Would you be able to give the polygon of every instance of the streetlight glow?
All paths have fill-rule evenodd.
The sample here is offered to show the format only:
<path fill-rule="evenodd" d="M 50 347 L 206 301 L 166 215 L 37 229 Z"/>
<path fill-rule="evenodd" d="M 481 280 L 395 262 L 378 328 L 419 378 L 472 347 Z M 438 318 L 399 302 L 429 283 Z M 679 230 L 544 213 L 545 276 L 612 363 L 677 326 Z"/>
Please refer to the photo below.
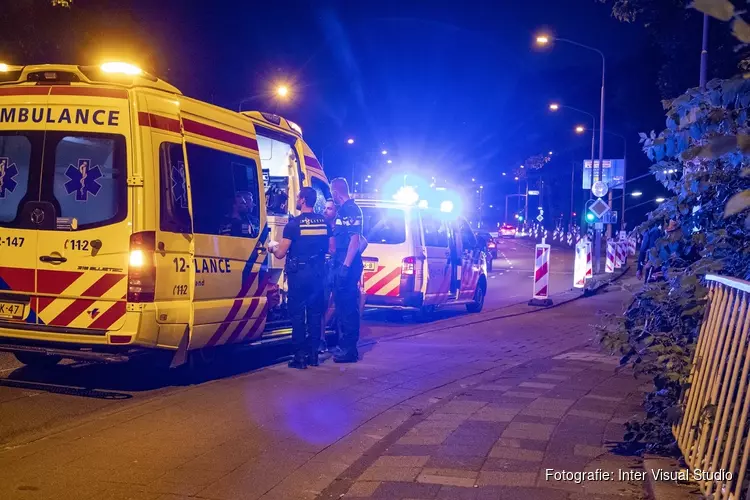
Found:
<path fill-rule="evenodd" d="M 550 37 L 547 35 L 538 35 L 536 38 L 536 44 L 542 46 L 548 44 L 550 41 Z"/>
<path fill-rule="evenodd" d="M 636 197 L 638 197 L 642 196 L 643 193 L 640 191 L 635 191 L 631 193 L 631 196 Z"/>
<path fill-rule="evenodd" d="M 392 164 L 392 160 L 388 159 L 390 160 L 387 160 L 387 162 L 388 164 Z"/>
<path fill-rule="evenodd" d="M 519 177 L 515 177 L 514 180 L 517 181 L 519 180 Z"/>
<path fill-rule="evenodd" d="M 288 86 L 284 85 L 279 85 L 276 89 L 276 93 L 279 97 L 286 98 L 289 94 L 289 90 Z"/>
<path fill-rule="evenodd" d="M 548 154 L 549 155 L 551 156 L 552 154 L 553 156 L 553 152 L 551 151 L 549 151 Z"/>
<path fill-rule="evenodd" d="M 659 197 L 655 199 L 656 203 L 661 203 L 665 201 L 665 198 L 661 197 Z"/>
<path fill-rule="evenodd" d="M 388 151 L 384 149 L 384 150 L 381 151 L 382 156 L 383 155 L 387 155 L 388 153 Z"/>
<path fill-rule="evenodd" d="M 520 165 L 520 168 L 523 169 L 525 168 L 524 165 Z"/>
<path fill-rule="evenodd" d="M 479 189 L 483 189 L 483 185 L 478 186 L 481 188 Z"/>
<path fill-rule="evenodd" d="M 507 175 L 506 172 L 503 172 L 502 175 L 505 176 Z"/>
<path fill-rule="evenodd" d="M 476 182 L 476 179 L 474 178 L 470 179 L 473 181 L 471 182 Z"/>
<path fill-rule="evenodd" d="M 354 144 L 355 140 L 352 138 L 348 138 L 346 142 L 350 145 Z"/>
<path fill-rule="evenodd" d="M 556 111 L 559 110 L 559 106 L 560 107 L 558 103 L 552 103 L 549 105 L 549 109 L 552 111 Z"/>
<path fill-rule="evenodd" d="M 581 125 L 579 125 L 575 127 L 575 132 L 579 134 L 585 132 L 585 127 Z"/>

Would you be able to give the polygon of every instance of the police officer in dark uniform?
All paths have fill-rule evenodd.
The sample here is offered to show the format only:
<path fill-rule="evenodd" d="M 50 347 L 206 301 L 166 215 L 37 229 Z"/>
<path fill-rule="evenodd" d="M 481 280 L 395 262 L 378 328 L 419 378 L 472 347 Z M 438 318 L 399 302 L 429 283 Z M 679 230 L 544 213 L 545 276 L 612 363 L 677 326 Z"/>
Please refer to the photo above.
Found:
<path fill-rule="evenodd" d="M 332 238 L 334 269 L 334 301 L 341 334 L 338 351 L 334 355 L 334 361 L 338 363 L 355 363 L 358 359 L 357 345 L 360 331 L 360 305 L 358 284 L 363 270 L 360 245 L 362 236 L 362 211 L 351 197 L 347 181 L 341 177 L 331 180 L 331 190 L 334 201 L 338 206 Z"/>
<path fill-rule="evenodd" d="M 301 211 L 301 215 L 291 218 L 284 229 L 282 241 L 276 246 L 269 245 L 269 251 L 278 259 L 286 257 L 285 269 L 288 281 L 288 308 L 292 324 L 292 340 L 294 351 L 294 359 L 288 363 L 290 367 L 300 369 L 318 365 L 318 350 L 321 339 L 322 316 L 324 309 L 324 296 L 323 292 L 324 280 L 325 255 L 328 250 L 330 231 L 322 215 L 313 212 L 317 197 L 316 191 L 309 187 L 302 187 L 297 200 L 297 209 Z"/>

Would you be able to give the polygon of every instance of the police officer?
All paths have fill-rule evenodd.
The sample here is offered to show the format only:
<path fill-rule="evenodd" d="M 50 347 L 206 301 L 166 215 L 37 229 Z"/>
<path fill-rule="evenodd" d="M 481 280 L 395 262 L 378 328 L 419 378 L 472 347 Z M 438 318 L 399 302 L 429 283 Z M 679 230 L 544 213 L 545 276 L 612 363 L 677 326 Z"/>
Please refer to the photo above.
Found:
<path fill-rule="evenodd" d="M 338 351 L 334 354 L 334 361 L 338 363 L 355 363 L 358 359 L 357 345 L 360 331 L 360 307 L 358 283 L 363 271 L 360 247 L 362 234 L 362 211 L 350 196 L 348 182 L 343 177 L 331 180 L 331 190 L 334 201 L 338 206 L 332 237 L 334 272 L 334 301 L 341 334 Z"/>
<path fill-rule="evenodd" d="M 325 255 L 329 245 L 330 231 L 322 215 L 313 212 L 317 197 L 316 191 L 309 187 L 302 187 L 297 199 L 297 209 L 301 211 L 301 215 L 291 218 L 284 229 L 282 241 L 276 246 L 269 245 L 269 251 L 278 259 L 286 257 L 285 269 L 288 281 L 288 308 L 292 324 L 292 340 L 294 351 L 294 359 L 288 363 L 291 368 L 304 369 L 308 366 L 318 366 L 318 349 L 321 339 L 322 316 L 324 307 L 324 298 L 323 294 Z"/>

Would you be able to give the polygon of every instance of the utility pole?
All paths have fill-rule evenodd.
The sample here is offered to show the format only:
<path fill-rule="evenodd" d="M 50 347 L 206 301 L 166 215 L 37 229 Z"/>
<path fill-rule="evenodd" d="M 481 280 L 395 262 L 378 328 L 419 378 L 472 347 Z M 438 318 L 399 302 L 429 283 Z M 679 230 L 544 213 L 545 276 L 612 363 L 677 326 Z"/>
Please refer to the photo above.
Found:
<path fill-rule="evenodd" d="M 702 48 L 700 62 L 700 77 L 699 81 L 701 90 L 705 90 L 707 78 L 707 68 L 708 46 L 709 24 L 709 16 L 704 13 L 703 21 Z"/>

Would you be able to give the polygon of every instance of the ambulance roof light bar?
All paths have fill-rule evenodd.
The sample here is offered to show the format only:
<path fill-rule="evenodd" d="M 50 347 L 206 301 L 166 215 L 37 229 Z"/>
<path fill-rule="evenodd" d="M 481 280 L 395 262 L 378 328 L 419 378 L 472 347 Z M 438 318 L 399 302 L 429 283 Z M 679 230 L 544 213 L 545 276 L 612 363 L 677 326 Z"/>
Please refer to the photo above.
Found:
<path fill-rule="evenodd" d="M 101 65 L 101 70 L 106 73 L 116 73 L 128 75 L 133 76 L 140 76 L 143 74 L 143 70 L 138 67 L 128 63 L 122 62 L 107 62 Z"/>

